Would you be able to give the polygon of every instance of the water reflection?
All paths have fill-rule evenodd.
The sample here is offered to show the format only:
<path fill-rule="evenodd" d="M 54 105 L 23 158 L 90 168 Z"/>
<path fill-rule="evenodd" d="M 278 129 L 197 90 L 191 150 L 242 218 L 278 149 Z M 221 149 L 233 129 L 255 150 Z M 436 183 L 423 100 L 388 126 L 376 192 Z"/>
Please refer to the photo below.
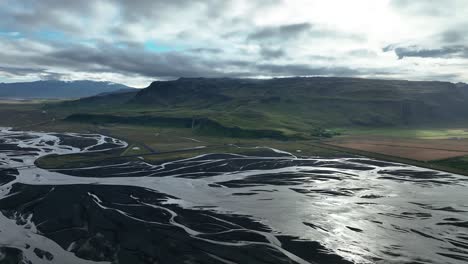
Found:
<path fill-rule="evenodd" d="M 68 153 L 126 146 L 124 142 L 96 135 L 87 135 L 88 146 L 67 146 L 64 135 L 37 133 L 26 133 L 3 130 L 1 135 L 3 150 L 0 154 L 2 164 L 33 167 L 9 175 L 12 180 L 0 187 L 0 194 L 5 198 L 14 194 L 11 189 L 14 184 L 43 185 L 49 186 L 72 185 L 132 186 L 166 195 L 157 204 L 139 203 L 147 213 L 153 210 L 164 210 L 174 216 L 167 224 L 183 229 L 187 236 L 207 242 L 205 236 L 214 236 L 205 231 L 190 228 L 178 222 L 178 214 L 198 212 L 198 217 L 209 212 L 216 213 L 212 217 L 248 232 L 257 245 L 265 245 L 279 252 L 275 257 L 279 262 L 281 253 L 285 258 L 298 263 L 325 262 L 322 255 L 308 255 L 300 248 L 312 241 L 319 242 L 324 248 L 314 246 L 315 250 L 340 256 L 357 263 L 462 263 L 468 261 L 468 203 L 468 189 L 466 177 L 403 165 L 361 158 L 300 158 L 273 150 L 269 157 L 256 157 L 228 154 L 214 154 L 157 165 L 151 165 L 141 161 L 110 164 L 66 170 L 46 171 L 34 167 L 33 163 L 36 158 L 47 153 Z M 118 205 L 114 202 L 104 205 L 99 193 L 106 193 L 100 189 L 93 198 L 103 211 Z M 252 221 L 246 226 L 230 219 L 221 219 L 230 215 L 242 215 Z M 236 236 L 231 229 L 230 235 L 222 236 L 216 235 L 215 241 L 229 245 Z M 210 261 L 228 263 L 224 257 L 211 253 Z M 132 204 L 136 201 L 134 196 L 126 195 L 127 203 Z M 261 222 L 262 227 L 258 229 L 251 228 L 255 221 Z M 134 214 L 124 213 L 130 219 L 134 219 Z M 66 136 L 80 137 L 75 134 Z M 289 236 L 287 242 L 283 236 Z M 254 245 L 250 242 L 244 245 Z"/>

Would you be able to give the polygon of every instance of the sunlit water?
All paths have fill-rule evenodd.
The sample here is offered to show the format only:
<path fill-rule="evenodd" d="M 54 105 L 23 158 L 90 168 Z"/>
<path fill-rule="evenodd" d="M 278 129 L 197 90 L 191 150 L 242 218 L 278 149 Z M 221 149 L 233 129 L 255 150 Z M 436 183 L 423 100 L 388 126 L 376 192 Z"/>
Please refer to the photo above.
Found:
<path fill-rule="evenodd" d="M 189 244 L 191 248 L 184 251 L 192 263 L 274 263 L 331 263 L 327 256 L 336 256 L 336 261 L 362 263 L 468 263 L 468 181 L 467 177 L 405 165 L 378 161 L 365 158 L 343 158 L 297 157 L 291 154 L 271 149 L 262 157 L 227 154 L 212 154 L 156 165 L 147 164 L 143 161 L 125 162 L 109 162 L 101 166 L 50 171 L 37 168 L 33 162 L 42 155 L 100 151 L 126 147 L 126 142 L 100 135 L 61 134 L 16 131 L 1 129 L 0 134 L 0 168 L 14 168 L 0 173 L 0 247 L 19 249 L 22 253 L 21 258 L 36 263 L 85 263 L 97 261 L 116 262 L 127 257 L 114 252 L 123 251 L 122 240 L 94 228 L 96 219 L 122 218 L 122 230 L 128 226 L 140 230 L 141 226 L 158 235 L 170 227 L 169 238 L 174 233 L 174 248 Z M 65 138 L 85 139 L 86 145 L 67 146 Z M 82 205 L 87 216 L 78 215 L 68 208 L 78 204 Z M 148 249 L 144 254 L 154 257 L 146 262 L 156 261 L 163 256 Z M 175 264 L 187 260 L 181 256 L 170 261 Z M 258 257 L 249 252 L 269 252 Z M 105 254 L 92 254 L 105 248 Z M 50 254 L 38 254 L 38 249 Z M 5 257 L 6 251 L 0 254 L 0 259 Z M 66 232 L 61 237 L 56 232 Z"/>

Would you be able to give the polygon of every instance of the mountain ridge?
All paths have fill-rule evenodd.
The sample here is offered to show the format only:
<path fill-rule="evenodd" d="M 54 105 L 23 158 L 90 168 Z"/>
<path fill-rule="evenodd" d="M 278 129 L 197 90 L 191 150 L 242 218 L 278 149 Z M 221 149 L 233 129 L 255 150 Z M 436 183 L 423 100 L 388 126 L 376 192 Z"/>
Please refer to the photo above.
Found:
<path fill-rule="evenodd" d="M 262 129 L 282 131 L 286 134 L 307 134 L 319 128 L 365 127 L 430 126 L 446 125 L 455 126 L 468 123 L 468 86 L 449 82 L 390 80 L 330 77 L 294 77 L 292 78 L 258 79 L 208 78 L 182 78 L 171 81 L 157 81 L 150 84 L 147 88 L 120 95 L 110 95 L 102 97 L 92 97 L 62 104 L 72 113 L 104 114 L 108 115 L 141 117 L 208 118 L 226 127 L 239 127 L 245 129 Z"/>
<path fill-rule="evenodd" d="M 136 89 L 124 85 L 110 82 L 102 82 L 85 80 L 75 81 L 45 80 L 40 81 L 9 83 L 0 83 L 0 98 L 23 99 L 69 99 L 93 96 L 103 93 L 110 93 L 122 91 L 130 91 Z"/>

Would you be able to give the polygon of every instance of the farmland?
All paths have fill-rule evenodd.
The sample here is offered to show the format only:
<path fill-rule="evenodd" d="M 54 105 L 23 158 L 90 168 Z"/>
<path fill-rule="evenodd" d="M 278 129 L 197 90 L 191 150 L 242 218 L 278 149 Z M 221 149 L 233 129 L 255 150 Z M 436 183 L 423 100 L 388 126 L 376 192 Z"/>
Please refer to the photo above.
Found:
<path fill-rule="evenodd" d="M 378 136 L 347 136 L 326 141 L 330 144 L 341 147 L 360 150 L 405 158 L 424 162 L 468 155 L 468 139 L 457 138 L 449 139 L 431 139 L 405 138 Z"/>

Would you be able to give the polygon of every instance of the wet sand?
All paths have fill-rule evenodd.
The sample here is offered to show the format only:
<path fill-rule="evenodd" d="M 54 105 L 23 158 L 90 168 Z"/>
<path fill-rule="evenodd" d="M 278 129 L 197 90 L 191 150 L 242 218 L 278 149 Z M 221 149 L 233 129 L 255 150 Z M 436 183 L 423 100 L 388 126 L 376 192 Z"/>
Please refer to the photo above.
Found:
<path fill-rule="evenodd" d="M 468 177 L 429 170 L 411 166 L 363 158 L 337 158 L 331 159 L 300 157 L 274 150 L 260 157 L 225 153 L 204 155 L 193 158 L 154 165 L 139 161 L 126 162 L 120 161 L 100 166 L 62 170 L 44 170 L 34 166 L 34 161 L 42 155 L 99 151 L 127 147 L 125 142 L 99 135 L 53 134 L 13 131 L 2 128 L 0 137 L 0 257 L 11 262 L 22 259 L 35 263 L 321 263 L 461 263 L 468 261 L 468 203 Z"/>

